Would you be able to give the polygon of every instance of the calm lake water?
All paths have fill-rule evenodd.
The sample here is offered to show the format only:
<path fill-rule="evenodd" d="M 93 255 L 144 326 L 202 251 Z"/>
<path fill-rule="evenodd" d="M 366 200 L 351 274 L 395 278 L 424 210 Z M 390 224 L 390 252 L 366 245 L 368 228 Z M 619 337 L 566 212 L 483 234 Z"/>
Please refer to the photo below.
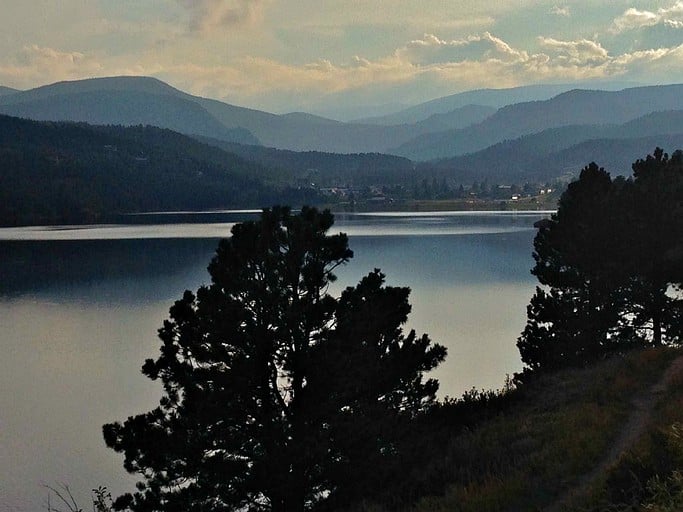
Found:
<path fill-rule="evenodd" d="M 0 359 L 0 511 L 44 511 L 47 493 L 43 485 L 68 484 L 87 511 L 90 488 L 106 484 L 114 495 L 130 490 L 135 479 L 124 472 L 121 457 L 104 446 L 100 426 L 156 407 L 161 388 L 141 375 L 140 368 L 145 358 L 156 356 L 159 344 L 155 335 L 175 298 L 209 280 L 206 267 L 220 237 L 226 236 L 234 222 L 255 216 L 250 212 L 214 212 L 202 214 L 163 214 L 132 217 L 124 225 L 69 228 L 0 228 L 0 338 L 4 355 Z M 439 213 L 338 215 L 333 231 L 348 232 L 355 257 L 339 271 L 334 293 L 354 283 L 376 266 L 386 272 L 389 285 L 411 286 L 413 310 L 407 327 L 429 333 L 433 340 L 449 347 L 447 360 L 434 374 L 441 382 L 440 395 L 458 396 L 471 387 L 500 388 L 506 376 L 522 368 L 514 342 L 525 324 L 525 308 L 536 284 L 530 272 L 534 222 L 548 213 Z"/>

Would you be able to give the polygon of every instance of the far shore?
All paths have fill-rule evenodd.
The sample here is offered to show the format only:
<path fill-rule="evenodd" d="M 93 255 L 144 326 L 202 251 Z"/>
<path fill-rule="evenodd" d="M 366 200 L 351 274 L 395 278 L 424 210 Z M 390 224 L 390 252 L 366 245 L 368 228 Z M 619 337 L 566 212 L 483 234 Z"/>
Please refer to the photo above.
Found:
<path fill-rule="evenodd" d="M 543 196 L 522 197 L 514 200 L 501 200 L 472 198 L 437 200 L 410 200 L 376 201 L 370 200 L 351 202 L 324 204 L 320 206 L 339 213 L 360 212 L 389 211 L 419 212 L 428 211 L 540 211 L 557 210 L 557 197 L 549 195 Z"/>

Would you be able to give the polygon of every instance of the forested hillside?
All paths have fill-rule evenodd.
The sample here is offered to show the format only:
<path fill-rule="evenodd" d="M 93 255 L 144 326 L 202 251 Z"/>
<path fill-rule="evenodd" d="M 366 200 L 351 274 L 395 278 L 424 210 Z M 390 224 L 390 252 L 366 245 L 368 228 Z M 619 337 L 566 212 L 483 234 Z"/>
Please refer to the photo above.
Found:
<path fill-rule="evenodd" d="M 358 185 L 395 184 L 412 183 L 415 179 L 415 164 L 406 158 L 376 153 L 362 153 L 350 154 L 328 153 L 314 151 L 300 152 L 226 142 L 207 138 L 201 140 L 264 166 L 269 172 L 267 178 L 282 181 L 299 180 L 324 186 L 332 186 L 351 183 Z"/>
<path fill-rule="evenodd" d="M 0 115 L 0 225 L 99 221 L 115 213 L 164 209 L 192 209 L 242 207 L 257 207 L 279 201 L 291 201 L 293 205 L 311 199 L 292 189 L 275 190 L 264 185 L 253 176 L 265 173 L 261 166 L 172 131 L 146 126 L 126 127 L 95 127 L 83 124 L 28 121 Z"/>

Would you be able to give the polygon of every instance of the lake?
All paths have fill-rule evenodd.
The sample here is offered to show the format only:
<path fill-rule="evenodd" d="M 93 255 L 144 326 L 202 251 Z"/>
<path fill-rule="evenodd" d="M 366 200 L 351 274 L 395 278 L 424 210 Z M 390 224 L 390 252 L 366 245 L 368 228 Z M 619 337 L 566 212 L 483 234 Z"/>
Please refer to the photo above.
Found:
<path fill-rule="evenodd" d="M 0 498 L 0 511 L 45 511 L 47 491 L 42 485 L 68 484 L 86 510 L 90 488 L 106 484 L 115 495 L 131 489 L 135 478 L 124 474 L 121 457 L 103 445 L 101 425 L 152 409 L 160 397 L 160 387 L 140 374 L 143 359 L 156 356 L 159 345 L 156 334 L 174 299 L 208 281 L 206 268 L 219 238 L 227 235 L 234 222 L 254 217 L 254 211 L 134 215 L 118 226 L 0 228 L 0 320 L 3 355 L 0 359 Z M 525 308 L 536 284 L 529 271 L 532 266 L 533 223 L 549 212 L 429 212 L 425 213 L 339 214 L 333 231 L 348 232 L 355 257 L 339 271 L 333 294 L 354 283 L 374 268 L 381 268 L 391 285 L 410 286 L 413 309 L 408 326 L 448 347 L 448 359 L 433 374 L 441 382 L 440 395 L 458 396 L 470 388 L 501 388 L 506 376 L 522 368 L 514 341 L 525 325 Z"/>

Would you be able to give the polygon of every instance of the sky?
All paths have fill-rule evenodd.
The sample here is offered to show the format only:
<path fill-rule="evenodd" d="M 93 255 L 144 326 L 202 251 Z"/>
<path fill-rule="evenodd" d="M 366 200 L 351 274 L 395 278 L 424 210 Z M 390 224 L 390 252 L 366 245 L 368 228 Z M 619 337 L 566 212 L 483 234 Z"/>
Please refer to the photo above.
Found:
<path fill-rule="evenodd" d="M 240 105 L 279 113 L 300 110 L 322 113 L 342 109 L 371 113 L 375 106 L 409 105 L 471 89 L 508 87 L 541 83 L 580 83 L 608 81 L 648 83 L 683 83 L 683 1 L 581 0 L 563 2 L 555 0 L 207 0 L 2 0 L 0 23 L 0 85 L 24 90 L 57 81 L 117 75 L 151 75 L 187 92 Z"/>

